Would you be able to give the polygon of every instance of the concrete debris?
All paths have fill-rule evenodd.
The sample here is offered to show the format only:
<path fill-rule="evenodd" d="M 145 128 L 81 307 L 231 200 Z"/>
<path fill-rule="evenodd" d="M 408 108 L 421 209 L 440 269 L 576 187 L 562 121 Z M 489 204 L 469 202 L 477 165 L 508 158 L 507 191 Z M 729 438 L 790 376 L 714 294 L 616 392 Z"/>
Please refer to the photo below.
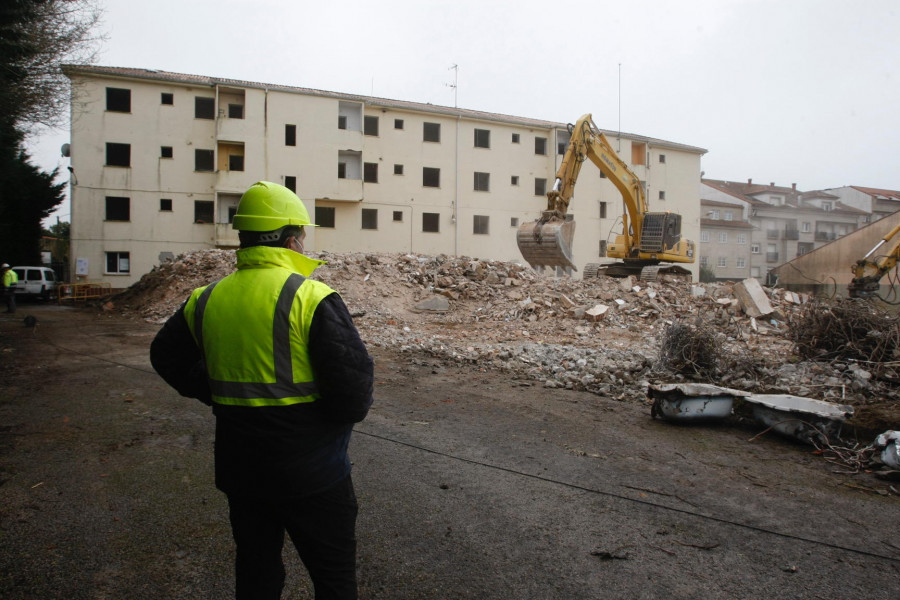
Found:
<path fill-rule="evenodd" d="M 879 457 L 881 463 L 893 469 L 900 470 L 900 431 L 886 431 L 875 438 L 874 448 L 880 452 Z"/>
<path fill-rule="evenodd" d="M 660 348 L 667 330 L 675 324 L 700 325 L 712 335 L 718 369 L 707 381 L 753 392 L 811 396 L 855 404 L 867 404 L 875 398 L 897 400 L 897 391 L 881 378 L 864 379 L 866 369 L 849 369 L 851 362 L 843 361 L 841 369 L 807 356 L 796 361 L 785 324 L 806 306 L 806 297 L 760 286 L 756 280 L 735 283 L 690 283 L 664 277 L 652 282 L 604 278 L 580 279 L 551 277 L 515 263 L 460 257 L 378 253 L 321 253 L 310 256 L 328 261 L 312 275 L 338 290 L 350 309 L 367 344 L 387 347 L 446 366 L 456 363 L 475 364 L 522 381 L 566 389 L 584 390 L 616 399 L 645 402 L 647 386 L 653 381 L 672 379 L 673 374 L 660 366 Z M 182 255 L 155 268 L 128 290 L 114 298 L 116 309 L 160 324 L 180 306 L 192 289 L 223 277 L 235 269 L 234 251 L 208 250 Z M 675 382 L 687 383 L 693 374 L 675 374 Z"/>
<path fill-rule="evenodd" d="M 853 414 L 854 407 L 786 394 L 752 394 L 743 400 L 752 407 L 753 417 L 759 422 L 782 434 L 817 446 L 827 444 L 831 441 L 839 439 L 842 425 L 846 419 Z"/>
<path fill-rule="evenodd" d="M 652 384 L 648 386 L 648 395 L 653 401 L 651 416 L 676 421 L 698 421 L 721 420 L 731 416 L 735 398 L 749 396 L 748 392 L 707 384 L 692 383 L 688 384 Z"/>

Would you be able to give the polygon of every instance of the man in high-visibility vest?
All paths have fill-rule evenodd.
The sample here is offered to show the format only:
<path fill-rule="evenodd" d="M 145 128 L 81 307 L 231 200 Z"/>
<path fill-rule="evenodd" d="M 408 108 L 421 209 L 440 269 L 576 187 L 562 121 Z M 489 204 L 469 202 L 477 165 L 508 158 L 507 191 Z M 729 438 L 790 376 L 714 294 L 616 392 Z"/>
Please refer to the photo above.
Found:
<path fill-rule="evenodd" d="M 3 263 L 0 267 L 0 272 L 2 272 L 2 280 L 3 294 L 5 298 L 7 306 L 6 313 L 15 313 L 16 309 L 15 293 L 18 276 L 8 263 Z"/>
<path fill-rule="evenodd" d="M 289 534 L 313 582 L 316 599 L 356 599 L 356 502 L 347 451 L 354 422 L 363 421 L 373 401 L 373 362 L 340 295 L 328 286 L 309 277 L 321 262 L 302 255 L 306 227 L 314 226 L 302 201 L 286 187 L 259 181 L 244 192 L 232 223 L 240 237 L 236 272 L 196 291 L 166 323 L 151 344 L 151 362 L 158 373 L 181 394 L 211 404 L 216 418 L 215 465 L 216 486 L 227 495 L 236 553 L 236 598 L 279 599 L 286 579 L 281 556 L 285 530 Z"/>

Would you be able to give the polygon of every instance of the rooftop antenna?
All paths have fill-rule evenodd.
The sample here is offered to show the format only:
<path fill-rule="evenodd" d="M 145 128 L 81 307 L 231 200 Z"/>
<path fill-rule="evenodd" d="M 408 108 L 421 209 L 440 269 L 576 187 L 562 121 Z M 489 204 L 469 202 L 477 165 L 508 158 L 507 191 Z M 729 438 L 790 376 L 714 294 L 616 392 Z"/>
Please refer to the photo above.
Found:
<path fill-rule="evenodd" d="M 621 62 L 618 65 L 618 122 L 617 151 L 621 151 L 621 134 L 622 130 L 621 125 Z"/>
<path fill-rule="evenodd" d="M 454 64 L 447 70 L 453 70 L 455 71 L 453 83 L 448 83 L 444 85 L 454 89 L 454 108 L 458 108 L 458 64 Z"/>

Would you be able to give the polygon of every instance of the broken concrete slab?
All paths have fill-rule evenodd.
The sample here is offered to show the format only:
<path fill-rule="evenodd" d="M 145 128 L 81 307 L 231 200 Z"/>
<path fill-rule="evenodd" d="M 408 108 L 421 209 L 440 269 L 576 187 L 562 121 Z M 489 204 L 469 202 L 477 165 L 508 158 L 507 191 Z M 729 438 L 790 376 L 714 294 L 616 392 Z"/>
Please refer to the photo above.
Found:
<path fill-rule="evenodd" d="M 768 315 L 774 311 L 768 297 L 758 280 L 754 278 L 748 278 L 739 283 L 734 286 L 734 292 L 741 304 L 744 311 L 748 316 L 756 318 Z"/>
<path fill-rule="evenodd" d="M 839 438 L 843 422 L 853 414 L 854 410 L 851 406 L 833 403 L 815 399 L 784 394 L 752 394 L 744 398 L 745 402 L 751 405 L 754 419 L 779 433 L 813 445 L 819 445 Z"/>
<path fill-rule="evenodd" d="M 586 319 L 594 321 L 598 321 L 604 318 L 609 310 L 609 306 L 605 305 L 599 304 L 585 311 L 584 315 Z"/>
<path fill-rule="evenodd" d="M 435 295 L 416 304 L 412 309 L 419 312 L 447 312 L 449 309 L 449 300 L 447 297 L 440 295 Z"/>
<path fill-rule="evenodd" d="M 648 386 L 648 396 L 654 400 L 650 413 L 654 418 L 659 416 L 669 420 L 684 421 L 700 421 L 721 420 L 731 415 L 735 398 L 750 396 L 748 392 L 708 384 L 694 383 L 671 383 L 667 384 L 652 384 Z"/>

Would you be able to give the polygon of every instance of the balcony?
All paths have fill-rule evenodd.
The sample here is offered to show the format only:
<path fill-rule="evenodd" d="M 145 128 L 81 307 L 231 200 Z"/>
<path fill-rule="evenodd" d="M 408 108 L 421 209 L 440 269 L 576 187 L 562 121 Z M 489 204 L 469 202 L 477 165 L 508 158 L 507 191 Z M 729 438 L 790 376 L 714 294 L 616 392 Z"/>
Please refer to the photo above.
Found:
<path fill-rule="evenodd" d="M 767 237 L 767 239 L 778 239 L 779 237 L 779 231 L 770 229 L 766 231 Z"/>
<path fill-rule="evenodd" d="M 766 255 L 766 262 L 769 263 L 777 263 L 779 260 L 779 253 L 777 252 L 767 252 Z"/>
<path fill-rule="evenodd" d="M 799 240 L 799 235 L 800 233 L 798 229 L 786 229 L 784 232 L 784 238 L 787 240 Z"/>
<path fill-rule="evenodd" d="M 826 242 L 835 240 L 837 237 L 835 233 L 831 232 L 819 231 L 815 231 L 815 241 L 822 241 Z"/>

